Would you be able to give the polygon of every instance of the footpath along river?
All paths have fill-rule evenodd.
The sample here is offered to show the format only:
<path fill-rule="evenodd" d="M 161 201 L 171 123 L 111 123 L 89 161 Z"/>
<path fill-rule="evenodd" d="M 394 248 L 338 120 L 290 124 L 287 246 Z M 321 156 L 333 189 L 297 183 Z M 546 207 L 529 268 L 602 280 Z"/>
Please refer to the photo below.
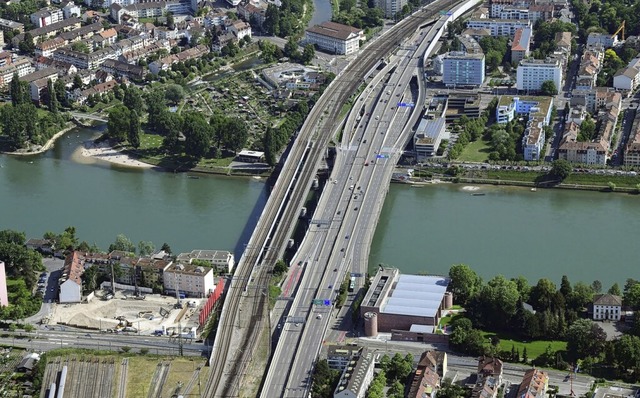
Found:
<path fill-rule="evenodd" d="M 633 195 L 561 190 L 540 190 L 533 192 L 524 188 L 481 186 L 479 192 L 485 196 L 473 196 L 460 185 L 445 184 L 416 188 L 405 185 L 392 184 L 374 238 L 370 259 L 371 270 L 381 263 L 397 267 L 408 273 L 424 272 L 446 274 L 452 263 L 468 263 L 486 280 L 499 273 L 509 277 L 524 275 L 532 284 L 542 277 L 548 277 L 558 284 L 562 275 L 567 274 L 572 282 L 600 280 L 606 288 L 616 281 L 622 286 L 627 277 L 640 279 L 638 232 L 640 228 L 640 197 Z M 51 150 L 41 155 L 22 157 L 0 156 L 0 229 L 15 229 L 26 232 L 28 237 L 40 237 L 46 231 L 60 232 L 67 226 L 75 226 L 79 237 L 104 249 L 122 232 L 136 243 L 141 240 L 153 241 L 158 248 L 165 241 L 177 252 L 199 249 L 218 249 L 234 251 L 237 256 L 241 254 L 266 200 L 264 179 L 200 176 L 196 179 L 187 175 L 119 167 L 100 162 L 96 163 L 80 155 L 80 144 L 95 134 L 95 130 L 75 130 L 61 137 Z"/>

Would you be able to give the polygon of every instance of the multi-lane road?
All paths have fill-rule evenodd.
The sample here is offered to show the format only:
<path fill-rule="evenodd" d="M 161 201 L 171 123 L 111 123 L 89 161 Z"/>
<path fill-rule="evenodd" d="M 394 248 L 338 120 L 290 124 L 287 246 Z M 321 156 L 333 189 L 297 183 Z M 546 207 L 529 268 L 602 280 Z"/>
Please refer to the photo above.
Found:
<path fill-rule="evenodd" d="M 366 272 L 370 244 L 395 165 L 422 111 L 421 107 L 414 105 L 424 103 L 424 89 L 422 85 L 421 61 L 426 49 L 437 37 L 437 33 L 446 21 L 445 17 L 435 20 L 423 19 L 422 29 L 418 29 L 407 39 L 400 41 L 398 51 L 388 58 L 387 64 L 372 80 L 357 100 L 344 126 L 330 180 L 324 189 L 304 241 L 298 250 L 293 263 L 304 271 L 287 317 L 277 321 L 278 341 L 262 392 L 262 397 L 307 397 L 310 386 L 310 375 L 328 326 L 334 323 L 332 308 L 324 303 L 333 301 L 345 276 L 358 275 L 359 286 Z"/>

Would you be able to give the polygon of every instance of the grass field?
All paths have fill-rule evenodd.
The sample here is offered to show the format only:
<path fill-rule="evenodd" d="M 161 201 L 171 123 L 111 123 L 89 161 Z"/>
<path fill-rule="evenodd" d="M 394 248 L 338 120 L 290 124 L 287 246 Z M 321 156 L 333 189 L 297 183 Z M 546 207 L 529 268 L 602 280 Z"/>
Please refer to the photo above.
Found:
<path fill-rule="evenodd" d="M 158 361 L 154 360 L 152 361 L 143 357 L 138 356 L 136 357 L 129 357 L 127 377 L 127 396 L 134 397 L 146 397 L 148 393 L 150 384 L 156 369 Z"/>
<path fill-rule="evenodd" d="M 553 351 L 565 351 L 567 343 L 562 341 L 554 341 L 540 340 L 527 342 L 510 339 L 510 336 L 488 332 L 483 332 L 483 337 L 488 340 L 490 337 L 497 336 L 500 340 L 500 344 L 499 346 L 501 351 L 510 351 L 513 345 L 519 351 L 521 356 L 525 347 L 526 347 L 529 360 L 533 359 L 545 352 L 546 349 L 550 344 Z"/>
<path fill-rule="evenodd" d="M 460 161 L 475 162 L 484 162 L 488 160 L 490 149 L 487 141 L 479 140 L 477 141 L 471 142 L 465 147 L 460 156 L 456 160 Z"/>

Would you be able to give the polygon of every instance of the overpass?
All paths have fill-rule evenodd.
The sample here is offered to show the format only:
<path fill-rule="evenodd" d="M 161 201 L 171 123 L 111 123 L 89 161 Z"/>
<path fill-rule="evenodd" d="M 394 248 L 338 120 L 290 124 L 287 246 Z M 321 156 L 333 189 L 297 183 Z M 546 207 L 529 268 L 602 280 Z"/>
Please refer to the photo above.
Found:
<path fill-rule="evenodd" d="M 252 361 L 262 334 L 272 331 L 268 312 L 268 284 L 271 268 L 282 256 L 327 145 L 341 124 L 338 118 L 341 108 L 380 62 L 423 24 L 442 10 L 456 5 L 460 0 L 438 0 L 400 22 L 363 50 L 359 55 L 330 85 L 311 111 L 293 145 L 247 247 L 241 258 L 227 294 L 213 346 L 210 362 L 212 369 L 205 391 L 205 397 L 220 397 L 237 396 L 248 365 Z M 383 143 L 400 143 L 400 133 L 384 134 L 412 116 L 410 109 L 404 109 L 393 116 L 379 114 L 376 120 L 380 137 L 369 144 L 361 137 L 359 143 L 351 139 L 349 146 L 342 143 L 340 151 L 351 155 L 338 157 L 341 185 L 331 183 L 340 194 L 323 193 L 321 201 L 338 201 L 340 197 L 350 206 L 358 199 L 346 190 L 345 180 L 352 171 L 340 166 L 347 164 L 363 166 L 374 148 L 380 148 L 387 164 L 393 165 L 400 155 L 392 147 L 386 152 Z M 324 229 L 315 240 L 305 239 L 314 248 L 305 256 L 316 264 L 316 279 L 328 270 L 329 257 L 336 258 L 340 245 L 336 242 L 332 227 L 326 228 L 327 223 L 318 223 L 315 228 Z M 362 179 L 372 184 L 371 175 L 378 175 L 381 183 L 390 179 L 391 172 L 379 173 L 388 169 L 380 167 L 373 173 L 379 163 L 369 168 L 366 174 L 361 167 Z M 357 217 L 348 217 L 349 224 L 336 224 L 347 239 L 356 229 Z M 274 395 L 262 395 L 272 397 L 285 395 L 286 382 L 266 384 L 263 391 L 268 391 L 275 385 Z M 353 214 L 370 214 L 365 218 L 369 223 L 376 212 L 369 210 L 358 213 L 357 204 Z M 334 273 L 333 280 L 346 271 L 347 262 L 343 261 L 340 271 Z M 308 380 L 306 384 L 292 396 L 303 396 L 309 385 Z M 408 95 L 399 87 L 393 89 L 393 95 Z M 309 328 L 292 323 L 286 328 L 299 327 L 305 333 Z M 374 196 L 360 200 L 369 207 Z M 372 234 L 378 215 L 369 227 L 368 234 Z M 314 361 L 317 350 L 311 350 L 309 361 Z M 335 253 L 326 251 L 326 247 L 335 248 Z M 361 244 L 366 241 L 364 236 L 357 239 Z M 308 310 L 306 316 L 301 318 L 308 323 L 309 315 Z M 305 272 L 303 280 L 314 274 Z M 315 280 L 317 292 L 319 278 Z M 404 62 L 414 62 L 413 57 Z M 372 206 L 382 206 L 380 201 Z M 331 278 L 323 276 L 325 282 Z M 416 75 L 416 81 L 422 80 Z"/>

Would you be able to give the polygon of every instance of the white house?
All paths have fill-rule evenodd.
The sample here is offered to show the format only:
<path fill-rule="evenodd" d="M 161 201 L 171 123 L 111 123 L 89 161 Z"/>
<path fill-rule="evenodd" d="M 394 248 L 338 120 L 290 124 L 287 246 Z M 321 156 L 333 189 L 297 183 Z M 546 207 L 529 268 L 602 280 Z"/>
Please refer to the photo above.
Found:
<path fill-rule="evenodd" d="M 602 294 L 594 296 L 593 309 L 593 320 L 608 320 L 619 321 L 621 317 L 622 297 L 610 294 Z"/>
<path fill-rule="evenodd" d="M 56 23 L 63 21 L 63 11 L 59 9 L 44 9 L 36 12 L 30 15 L 30 19 L 33 24 L 40 28 Z"/>
<path fill-rule="evenodd" d="M 77 5 L 76 6 L 72 0 L 71 2 L 67 3 L 62 9 L 63 15 L 65 19 L 73 17 L 80 17 L 82 14 L 81 8 Z"/>
<path fill-rule="evenodd" d="M 59 303 L 77 303 L 81 301 L 82 297 L 82 282 L 81 277 L 84 271 L 84 259 L 81 257 L 80 252 L 75 251 L 66 257 L 62 275 L 59 280 L 60 284 L 59 299 Z"/>
<path fill-rule="evenodd" d="M 517 76 L 516 85 L 518 90 L 523 91 L 540 91 L 543 83 L 550 80 L 554 82 L 555 86 L 559 91 L 562 87 L 562 66 L 559 60 L 550 58 L 545 60 L 541 60 L 527 59 L 520 61 L 517 70 Z"/>
<path fill-rule="evenodd" d="M 177 257 L 177 261 L 183 263 L 192 264 L 194 260 L 197 260 L 206 262 L 221 272 L 230 273 L 233 271 L 235 263 L 234 256 L 233 254 L 227 251 L 217 250 L 194 250 L 189 253 L 182 253 Z"/>
<path fill-rule="evenodd" d="M 167 294 L 175 294 L 176 290 L 188 297 L 205 297 L 214 290 L 215 286 L 212 268 L 178 263 L 180 264 L 170 265 L 163 273 L 163 281 L 164 289 Z"/>
<path fill-rule="evenodd" d="M 360 40 L 365 40 L 364 31 L 350 26 L 327 21 L 307 29 L 305 33 L 305 39 L 306 43 L 313 44 L 326 51 L 337 54 L 348 55 L 359 51 Z"/>

